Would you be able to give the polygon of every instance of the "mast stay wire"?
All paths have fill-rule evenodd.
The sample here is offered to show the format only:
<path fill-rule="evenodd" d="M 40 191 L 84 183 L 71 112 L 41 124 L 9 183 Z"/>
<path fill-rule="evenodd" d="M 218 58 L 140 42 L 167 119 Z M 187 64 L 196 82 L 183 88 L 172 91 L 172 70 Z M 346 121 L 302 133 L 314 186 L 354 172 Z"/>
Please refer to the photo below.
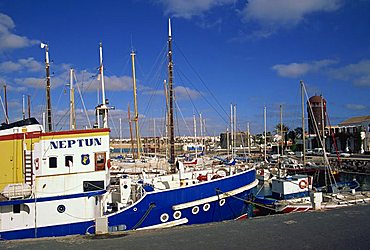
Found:
<path fill-rule="evenodd" d="M 228 114 L 223 107 L 219 102 L 216 97 L 215 97 L 213 93 L 207 86 L 203 80 L 200 76 L 200 75 L 194 68 L 180 48 L 177 44 L 178 43 L 174 42 L 175 47 L 179 50 L 180 53 L 184 58 L 187 63 L 199 79 L 200 81 L 207 90 L 208 91 L 219 106 L 221 110 L 225 113 L 227 117 L 229 116 Z M 223 117 L 221 115 L 221 118 L 225 121 Z"/>
<path fill-rule="evenodd" d="M 178 68 L 176 72 L 177 72 L 181 73 L 183 76 L 188 82 L 201 96 L 210 106 L 220 117 L 225 123 L 226 124 L 228 124 L 228 122 L 224 117 L 224 116 L 220 114 L 219 110 L 214 107 L 209 101 L 208 98 L 206 98 L 202 92 L 198 90 L 186 75 L 179 69 Z M 226 113 L 227 118 L 230 119 L 230 115 Z M 223 108 L 222 110 L 225 112 L 225 111 Z M 197 113 L 199 114 L 198 110 Z"/>

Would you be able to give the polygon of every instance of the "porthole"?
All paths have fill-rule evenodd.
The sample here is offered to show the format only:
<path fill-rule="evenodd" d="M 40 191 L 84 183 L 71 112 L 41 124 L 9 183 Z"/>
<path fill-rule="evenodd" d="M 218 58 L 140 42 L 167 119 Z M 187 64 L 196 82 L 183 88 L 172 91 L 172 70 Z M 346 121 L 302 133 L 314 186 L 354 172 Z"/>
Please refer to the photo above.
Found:
<path fill-rule="evenodd" d="M 196 206 L 192 208 L 192 214 L 196 215 L 197 214 L 199 213 L 199 208 L 200 207 Z"/>
<path fill-rule="evenodd" d="M 135 211 L 136 213 L 137 209 L 136 207 L 132 209 L 134 210 L 132 211 Z"/>
<path fill-rule="evenodd" d="M 59 213 L 64 213 L 66 208 L 65 207 L 64 205 L 58 205 L 57 210 Z"/>
<path fill-rule="evenodd" d="M 225 203 L 225 199 L 220 199 L 219 202 L 219 206 L 223 206 Z"/>
<path fill-rule="evenodd" d="M 174 219 L 178 219 L 181 218 L 181 211 L 175 211 L 173 215 Z"/>
<path fill-rule="evenodd" d="M 166 213 L 165 213 L 161 215 L 160 218 L 161 222 L 163 222 L 163 223 L 168 221 L 169 217 L 170 216 Z"/>
<path fill-rule="evenodd" d="M 210 208 L 210 204 L 206 203 L 208 204 L 204 204 L 203 207 L 203 209 L 206 213 Z"/>

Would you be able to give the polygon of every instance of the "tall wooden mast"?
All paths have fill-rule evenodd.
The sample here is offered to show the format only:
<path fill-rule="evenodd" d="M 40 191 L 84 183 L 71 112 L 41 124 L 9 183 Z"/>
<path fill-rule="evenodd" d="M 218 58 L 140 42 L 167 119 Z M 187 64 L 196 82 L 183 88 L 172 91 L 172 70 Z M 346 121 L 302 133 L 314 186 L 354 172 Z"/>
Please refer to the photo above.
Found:
<path fill-rule="evenodd" d="M 174 121 L 173 100 L 173 71 L 172 50 L 172 36 L 171 25 L 171 21 L 169 18 L 168 27 L 168 61 L 169 59 L 168 68 L 169 92 L 169 126 L 170 148 L 170 157 L 169 162 L 171 165 L 171 170 L 172 172 L 176 172 L 176 168 L 174 164 L 175 162 L 175 150 L 174 125 Z"/>
<path fill-rule="evenodd" d="M 69 83 L 70 91 L 70 130 L 72 130 L 76 129 L 76 123 L 75 108 L 74 91 L 73 82 L 73 78 L 74 70 L 72 69 L 70 69 L 70 85 Z"/>
<path fill-rule="evenodd" d="M 44 47 L 45 51 L 45 58 L 46 78 L 46 102 L 47 100 L 46 107 L 46 112 L 47 118 L 46 116 L 47 123 L 47 131 L 50 132 L 52 131 L 52 126 L 51 107 L 51 98 L 50 91 L 51 87 L 50 80 L 50 64 L 49 59 L 48 44 L 41 43 L 41 48 L 43 49 Z M 44 128 L 45 129 L 46 131 L 46 128 Z"/>
<path fill-rule="evenodd" d="M 305 118 L 304 113 L 305 109 L 304 108 L 304 83 L 301 79 L 300 83 L 301 87 L 301 99 L 302 121 L 302 141 L 303 145 L 302 149 L 303 153 L 303 165 L 305 165 L 306 161 L 306 150 L 305 133 Z"/>
<path fill-rule="evenodd" d="M 131 149 L 132 154 L 135 159 L 134 144 L 133 140 L 132 127 L 132 122 L 130 112 L 130 104 L 128 104 L 128 120 L 130 133 Z"/>
<path fill-rule="evenodd" d="M 7 97 L 7 88 L 5 84 L 4 84 L 3 88 L 4 92 L 4 97 L 5 109 L 4 107 L 5 111 L 6 124 L 9 124 L 8 108 Z"/>
<path fill-rule="evenodd" d="M 139 133 L 139 127 L 138 120 L 139 118 L 137 100 L 137 87 L 136 82 L 135 63 L 135 55 L 136 55 L 134 51 L 131 52 L 132 68 L 133 87 L 134 97 L 134 120 L 135 124 L 136 140 L 137 152 L 137 156 L 138 160 L 140 158 L 141 142 L 140 136 Z"/>

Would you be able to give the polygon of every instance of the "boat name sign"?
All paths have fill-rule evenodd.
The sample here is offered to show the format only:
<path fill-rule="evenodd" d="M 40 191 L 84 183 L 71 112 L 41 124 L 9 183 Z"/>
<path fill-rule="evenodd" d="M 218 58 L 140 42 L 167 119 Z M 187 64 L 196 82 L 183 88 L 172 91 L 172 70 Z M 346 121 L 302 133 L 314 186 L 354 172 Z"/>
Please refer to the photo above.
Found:
<path fill-rule="evenodd" d="M 102 139 L 100 138 L 87 138 L 83 139 L 74 139 L 66 140 L 50 141 L 50 148 L 53 149 L 74 148 L 72 147 L 98 146 L 102 145 Z"/>

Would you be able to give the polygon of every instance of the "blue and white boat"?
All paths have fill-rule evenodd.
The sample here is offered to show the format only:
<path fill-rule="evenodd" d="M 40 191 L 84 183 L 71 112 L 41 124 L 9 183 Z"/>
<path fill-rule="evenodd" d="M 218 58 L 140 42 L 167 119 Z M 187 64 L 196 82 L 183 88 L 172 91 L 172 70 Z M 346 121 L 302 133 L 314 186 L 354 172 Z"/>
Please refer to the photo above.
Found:
<path fill-rule="evenodd" d="M 248 212 L 249 206 L 246 201 L 252 190 L 257 184 L 255 168 L 243 166 L 234 166 L 228 170 L 213 168 L 197 171 L 186 172 L 181 162 L 176 169 L 172 147 L 171 152 L 172 174 L 135 181 L 127 176 L 120 177 L 116 184 L 111 184 L 110 172 L 108 110 L 104 90 L 104 82 L 102 58 L 102 47 L 100 44 L 100 68 L 103 103 L 96 108 L 97 122 L 102 121 L 102 128 L 52 132 L 51 127 L 51 115 L 48 108 L 48 131 L 33 118 L 27 119 L 0 127 L 0 163 L 0 239 L 5 240 L 73 235 L 78 234 L 99 234 L 118 231 L 159 228 L 212 222 L 240 218 Z M 48 49 L 46 45 L 47 82 L 50 88 Z M 170 48 L 171 32 L 169 32 L 169 46 Z M 223 175 L 217 173 L 223 171 Z"/>

